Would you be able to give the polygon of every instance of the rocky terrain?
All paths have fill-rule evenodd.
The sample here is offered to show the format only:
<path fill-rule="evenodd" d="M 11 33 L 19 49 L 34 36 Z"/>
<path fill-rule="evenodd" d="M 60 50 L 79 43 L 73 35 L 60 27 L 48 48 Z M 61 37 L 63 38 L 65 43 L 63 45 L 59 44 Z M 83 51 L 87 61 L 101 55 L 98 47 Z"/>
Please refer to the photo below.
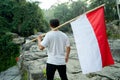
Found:
<path fill-rule="evenodd" d="M 46 80 L 45 71 L 47 55 L 46 50 L 42 51 L 39 50 L 37 44 L 37 42 L 32 42 L 28 44 L 23 44 L 21 48 L 21 53 L 17 65 L 12 67 L 5 71 L 0 73 L 0 80 L 27 80 L 25 79 L 32 80 Z M 82 74 L 81 67 L 80 69 L 80 64 L 78 60 L 77 53 L 73 37 L 73 35 L 71 35 L 69 36 L 71 43 L 71 51 L 68 63 L 67 64 L 67 70 L 68 80 L 120 80 L 120 39 L 114 40 L 109 40 L 109 42 L 111 49 L 113 57 L 115 61 L 115 64 L 107 67 L 103 68 L 103 70 L 98 72 L 87 74 Z M 60 80 L 59 77 L 57 70 L 55 74 L 55 79 L 58 80 Z M 32 35 L 34 36 L 30 36 L 27 40 L 28 41 L 36 37 L 38 35 Z"/>

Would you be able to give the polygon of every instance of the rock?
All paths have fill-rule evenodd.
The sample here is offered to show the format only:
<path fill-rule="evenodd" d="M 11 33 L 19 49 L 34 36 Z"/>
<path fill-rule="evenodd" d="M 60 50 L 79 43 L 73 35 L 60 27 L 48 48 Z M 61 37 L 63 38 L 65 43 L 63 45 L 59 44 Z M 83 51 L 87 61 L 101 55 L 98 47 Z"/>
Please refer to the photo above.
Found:
<path fill-rule="evenodd" d="M 118 40 L 113 40 L 112 47 L 114 49 L 120 49 L 120 39 L 116 39 Z"/>
<path fill-rule="evenodd" d="M 38 49 L 34 51 L 32 48 L 31 46 L 31 49 L 28 51 L 23 51 L 24 53 L 23 52 L 19 58 L 21 60 L 18 61 L 19 69 L 21 70 L 22 74 L 24 74 L 26 71 L 28 75 L 28 79 L 31 80 L 37 80 L 41 79 L 42 80 L 43 77 L 44 80 L 47 79 L 43 76 L 45 75 L 43 72 L 44 68 L 45 70 L 46 64 L 46 58 L 47 60 L 46 56 L 47 58 L 46 50 L 42 51 L 38 50 Z M 35 49 L 38 47 L 36 46 L 33 47 L 37 47 Z M 25 76 L 21 76 L 23 77 Z"/>
<path fill-rule="evenodd" d="M 21 77 L 21 80 L 46 80 L 46 74 L 45 76 L 46 70 L 45 72 L 47 56 L 47 51 L 45 50 L 42 51 L 38 49 L 37 42 L 30 42 L 30 43 L 22 45 L 21 54 L 17 63 L 18 63 L 18 66 L 19 67 L 15 66 L 11 68 L 6 71 L 0 73 L 0 80 L 20 80 Z M 88 74 L 82 74 L 82 69 L 81 71 L 80 63 L 78 59 L 77 51 L 76 49 L 74 40 L 73 35 L 69 35 L 69 36 L 71 43 L 71 52 L 69 58 L 69 60 L 67 64 L 67 70 L 68 80 L 119 80 L 120 78 L 120 39 L 114 40 L 109 40 L 110 47 L 112 52 L 112 55 L 115 61 L 115 64 L 110 66 L 104 67 L 101 71 Z M 56 71 L 55 75 L 55 79 L 58 80 L 60 79 L 58 72 Z M 35 35 L 38 35 L 42 33 L 39 33 Z M 27 39 L 29 43 L 30 39 L 29 39 Z M 31 39 L 32 39 L 36 37 L 36 36 L 32 38 Z M 29 76 L 26 76 L 27 75 Z"/>
<path fill-rule="evenodd" d="M 27 38 L 31 40 L 37 38 L 39 36 L 37 35 L 32 35 Z"/>
<path fill-rule="evenodd" d="M 18 63 L 18 67 L 16 66 L 13 67 L 5 71 L 0 73 L 0 80 L 46 80 L 46 74 L 45 76 L 46 70 L 45 72 L 47 56 L 47 51 L 45 50 L 42 51 L 38 49 L 37 42 L 31 42 L 28 44 L 24 44 L 22 45 L 21 54 L 17 63 Z M 73 35 L 69 35 L 69 36 L 71 43 L 71 52 L 69 58 L 69 60 L 67 64 L 67 70 L 68 80 L 120 80 L 120 48 L 120 39 L 114 40 L 108 40 L 109 42 L 112 53 L 112 55 L 115 61 L 115 64 L 111 66 L 104 67 L 102 71 L 92 73 L 88 74 L 82 74 L 82 71 L 80 67 L 80 63 L 78 59 L 77 51 L 76 49 L 74 40 Z M 55 79 L 57 80 L 61 80 L 58 78 L 60 78 L 58 72 L 56 71 L 55 75 Z M 32 39 L 38 36 L 35 36 L 31 38 Z M 37 35 L 41 34 L 42 33 L 38 33 Z M 30 41 L 30 39 L 28 39 L 26 40 Z"/>
<path fill-rule="evenodd" d="M 114 59 L 116 62 L 120 62 L 120 49 L 111 49 L 112 55 Z"/>
<path fill-rule="evenodd" d="M 120 62 L 120 39 L 116 39 L 118 40 L 109 40 L 111 50 L 112 54 L 113 57 L 116 62 Z"/>
<path fill-rule="evenodd" d="M 25 60 L 23 61 L 31 61 L 44 58 L 47 57 L 47 54 L 42 52 L 35 52 L 25 51 L 22 55 L 21 57 Z"/>
<path fill-rule="evenodd" d="M 80 63 L 78 59 L 77 51 L 75 45 L 74 39 L 71 35 L 69 36 L 71 43 L 71 52 L 69 58 L 69 60 L 67 64 L 67 70 L 68 80 L 115 80 L 120 79 L 120 74 L 119 76 L 120 68 L 120 61 L 119 63 L 120 54 L 118 53 L 120 53 L 119 49 L 120 51 L 119 44 L 119 40 L 109 40 L 110 47 L 112 52 L 113 57 L 116 62 L 115 65 L 110 66 L 103 68 L 103 70 L 98 72 L 87 74 L 82 74 L 82 71 L 80 67 Z M 40 51 L 37 45 L 37 42 L 32 42 L 28 44 L 24 44 L 22 48 L 21 56 L 19 57 L 20 59 L 18 62 L 18 64 L 21 74 L 25 74 L 29 75 L 27 77 L 28 80 L 46 80 L 45 73 L 46 63 L 47 55 L 47 51 L 45 50 L 41 51 L 41 49 Z M 56 70 L 55 77 L 57 79 L 59 79 L 60 78 L 58 73 Z M 21 76 L 24 77 L 24 75 Z"/>
<path fill-rule="evenodd" d="M 38 45 L 34 42 L 29 42 L 31 43 L 26 43 L 22 45 L 22 52 L 27 51 L 29 51 L 31 46 L 34 45 Z"/>
<path fill-rule="evenodd" d="M 18 34 L 9 32 L 5 34 L 10 34 L 11 36 L 12 34 L 13 42 L 19 45 L 26 43 L 25 42 L 25 38 L 24 37 L 20 37 Z"/>
<path fill-rule="evenodd" d="M 46 58 L 42 59 L 38 59 L 33 61 L 25 61 L 23 62 L 24 68 L 25 69 L 29 72 L 29 76 L 32 75 L 30 76 L 34 75 L 35 77 L 35 74 L 39 74 L 44 75 L 43 72 L 44 68 L 45 70 L 46 64 Z M 39 78 L 40 78 L 40 77 L 39 76 Z"/>
<path fill-rule="evenodd" d="M 119 76 L 120 72 L 120 63 L 117 63 L 114 65 L 103 68 L 103 70 L 96 73 L 93 73 L 103 78 L 106 78 L 105 80 L 115 80 L 120 79 L 120 74 Z M 101 79 L 103 80 L 105 79 Z"/>
<path fill-rule="evenodd" d="M 39 45 L 33 45 L 30 47 L 30 51 L 33 52 L 39 52 L 40 50 L 38 46 Z"/>
<path fill-rule="evenodd" d="M 28 39 L 29 39 L 31 40 L 36 38 L 40 35 L 44 33 L 41 32 L 39 32 L 35 34 L 28 37 Z"/>
<path fill-rule="evenodd" d="M 91 79 L 92 80 L 101 80 L 103 79 L 99 76 L 96 76 Z M 104 79 L 107 80 L 109 79 Z"/>
<path fill-rule="evenodd" d="M 25 43 L 25 38 L 23 37 L 19 37 L 17 38 L 13 38 L 13 42 L 16 44 L 20 45 Z"/>
<path fill-rule="evenodd" d="M 0 80 L 21 80 L 21 76 L 19 70 L 17 66 L 14 66 L 5 71 L 0 73 Z"/>

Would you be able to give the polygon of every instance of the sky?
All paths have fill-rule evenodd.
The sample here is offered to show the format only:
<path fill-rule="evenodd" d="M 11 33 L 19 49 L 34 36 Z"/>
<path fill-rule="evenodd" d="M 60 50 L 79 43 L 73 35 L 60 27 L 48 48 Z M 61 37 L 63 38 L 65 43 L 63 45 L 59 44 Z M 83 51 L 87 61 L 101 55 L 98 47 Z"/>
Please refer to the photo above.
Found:
<path fill-rule="evenodd" d="M 27 0 L 30 1 L 37 1 L 41 2 L 39 6 L 43 9 L 47 9 L 51 7 L 53 5 L 57 3 L 61 3 L 69 1 L 70 0 Z M 77 0 L 73 0 L 75 1 Z"/>

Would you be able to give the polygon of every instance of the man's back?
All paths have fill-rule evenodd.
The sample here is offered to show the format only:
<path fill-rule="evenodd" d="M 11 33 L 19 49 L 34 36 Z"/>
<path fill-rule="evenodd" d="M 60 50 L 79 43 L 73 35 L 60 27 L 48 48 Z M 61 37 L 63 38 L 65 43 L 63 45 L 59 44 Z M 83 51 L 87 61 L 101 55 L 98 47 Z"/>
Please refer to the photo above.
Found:
<path fill-rule="evenodd" d="M 64 65 L 65 63 L 65 48 L 66 46 L 70 46 L 70 45 L 67 35 L 60 31 L 51 31 L 47 33 L 44 39 L 41 44 L 46 47 L 47 47 L 48 51 L 47 54 L 48 52 L 48 58 L 47 63 L 58 65 Z"/>

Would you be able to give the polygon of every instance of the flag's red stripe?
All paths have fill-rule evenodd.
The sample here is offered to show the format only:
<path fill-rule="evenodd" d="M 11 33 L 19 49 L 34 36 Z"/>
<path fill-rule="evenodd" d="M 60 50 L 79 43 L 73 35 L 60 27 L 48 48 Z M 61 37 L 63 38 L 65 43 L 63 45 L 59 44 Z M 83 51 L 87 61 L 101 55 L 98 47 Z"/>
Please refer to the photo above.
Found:
<path fill-rule="evenodd" d="M 106 66 L 113 64 L 114 64 L 114 61 L 111 54 L 108 42 L 107 40 L 106 29 L 104 15 L 104 7 L 101 7 L 97 9 L 87 14 L 86 14 L 88 19 L 90 22 L 93 28 L 95 34 L 98 41 L 98 43 L 100 50 L 102 61 L 102 65 L 103 67 Z"/>

